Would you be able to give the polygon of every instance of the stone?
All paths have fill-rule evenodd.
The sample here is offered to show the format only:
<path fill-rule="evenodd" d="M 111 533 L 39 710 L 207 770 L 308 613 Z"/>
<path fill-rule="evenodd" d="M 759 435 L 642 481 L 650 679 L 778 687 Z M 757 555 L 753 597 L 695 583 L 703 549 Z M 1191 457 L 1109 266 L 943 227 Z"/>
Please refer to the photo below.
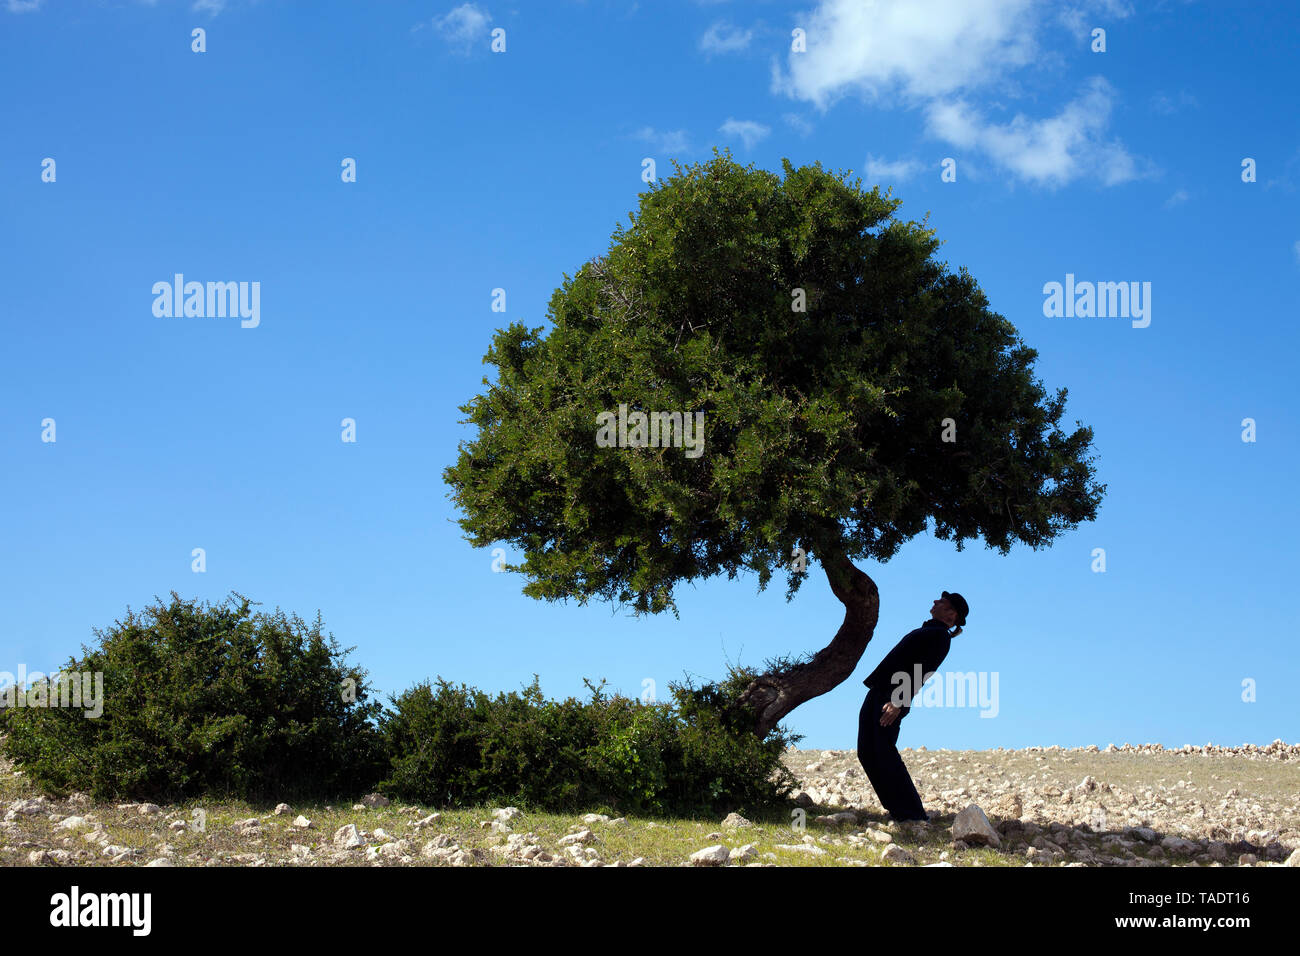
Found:
<path fill-rule="evenodd" d="M 361 799 L 361 804 L 368 808 L 380 808 L 389 806 L 390 802 L 387 798 L 378 793 L 372 793 L 365 796 Z"/>
<path fill-rule="evenodd" d="M 276 815 L 282 815 L 291 812 L 291 807 L 286 803 L 279 803 L 274 809 L 273 813 Z"/>
<path fill-rule="evenodd" d="M 881 859 L 893 863 L 909 863 L 914 862 L 913 856 L 907 851 L 897 844 L 888 844 L 882 853 Z"/>
<path fill-rule="evenodd" d="M 750 843 L 730 851 L 729 858 L 731 862 L 747 862 L 757 856 L 757 844 Z"/>
<path fill-rule="evenodd" d="M 352 849 L 363 845 L 355 824 L 347 824 L 337 829 L 333 836 L 333 845 L 341 849 Z"/>
<path fill-rule="evenodd" d="M 314 828 L 314 824 L 306 817 L 300 814 L 292 822 L 292 826 L 296 828 L 303 829 Z"/>
<path fill-rule="evenodd" d="M 952 827 L 953 842 L 960 841 L 970 845 L 1001 847 L 1001 837 L 978 805 L 972 803 L 955 816 Z"/>
<path fill-rule="evenodd" d="M 825 815 L 820 815 L 815 818 L 815 822 L 830 826 L 853 825 L 857 825 L 857 814 L 850 811 L 844 811 L 833 814 Z"/>
<path fill-rule="evenodd" d="M 44 796 L 35 798 L 21 799 L 11 804 L 4 818 L 6 822 L 12 821 L 20 816 L 29 816 L 39 814 L 46 811 L 46 800 Z"/>
<path fill-rule="evenodd" d="M 610 817 L 604 814 L 588 813 L 581 818 L 584 824 L 606 823 L 610 822 Z"/>
<path fill-rule="evenodd" d="M 727 815 L 722 821 L 721 826 L 725 829 L 747 828 L 752 826 L 752 822 L 737 813 L 733 812 Z"/>
<path fill-rule="evenodd" d="M 580 844 L 585 844 L 591 842 L 595 839 L 594 834 L 588 829 L 582 829 L 575 833 L 565 836 L 558 841 L 558 846 L 566 846 Z"/>
<path fill-rule="evenodd" d="M 493 819 L 504 823 L 508 823 L 521 815 L 521 811 L 514 806 L 495 809 L 492 814 Z M 426 821 L 437 818 L 441 815 L 435 813 L 430 816 L 425 818 Z"/>
<path fill-rule="evenodd" d="M 717 866 L 724 865 L 730 860 L 730 852 L 727 847 L 719 844 L 707 847 L 693 853 L 690 857 L 690 863 L 694 866 Z"/>
<path fill-rule="evenodd" d="M 824 849 L 813 844 L 804 843 L 795 845 L 785 844 L 779 844 L 775 845 L 775 849 L 807 853 L 811 855 L 823 855 L 828 852 Z"/>

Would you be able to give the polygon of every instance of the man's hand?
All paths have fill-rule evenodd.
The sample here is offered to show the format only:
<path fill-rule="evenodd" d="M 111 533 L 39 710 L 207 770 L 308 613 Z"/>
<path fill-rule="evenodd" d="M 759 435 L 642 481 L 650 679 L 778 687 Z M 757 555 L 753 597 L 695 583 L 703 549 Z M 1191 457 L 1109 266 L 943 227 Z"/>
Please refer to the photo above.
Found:
<path fill-rule="evenodd" d="M 880 726 L 887 727 L 897 720 L 902 711 L 891 703 L 887 702 L 882 706 L 882 714 L 880 720 Z"/>

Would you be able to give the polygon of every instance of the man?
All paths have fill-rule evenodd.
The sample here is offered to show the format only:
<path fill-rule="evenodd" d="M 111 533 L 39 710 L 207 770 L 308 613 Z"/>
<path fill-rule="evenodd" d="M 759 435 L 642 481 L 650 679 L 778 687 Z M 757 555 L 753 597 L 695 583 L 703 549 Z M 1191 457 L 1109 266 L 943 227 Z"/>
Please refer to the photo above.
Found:
<path fill-rule="evenodd" d="M 931 607 L 931 618 L 920 627 L 906 634 L 863 682 L 870 689 L 859 716 L 858 756 L 882 804 L 895 821 L 927 821 L 928 817 L 910 776 L 896 748 L 902 718 L 910 711 L 910 704 L 920 687 L 938 668 L 948 654 L 951 638 L 960 634 L 966 622 L 968 604 L 960 594 L 944 591 Z M 915 680 L 918 664 L 922 680 Z M 950 634 L 948 629 L 954 625 L 958 628 Z"/>

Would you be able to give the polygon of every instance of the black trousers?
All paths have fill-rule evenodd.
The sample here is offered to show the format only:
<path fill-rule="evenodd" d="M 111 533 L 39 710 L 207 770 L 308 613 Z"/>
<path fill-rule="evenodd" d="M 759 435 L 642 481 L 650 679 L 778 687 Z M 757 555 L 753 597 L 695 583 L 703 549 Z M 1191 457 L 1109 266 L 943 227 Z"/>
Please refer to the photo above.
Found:
<path fill-rule="evenodd" d="M 859 715 L 858 750 L 859 759 L 881 803 L 895 820 L 927 819 L 926 812 L 896 745 L 904 716 L 900 715 L 889 727 L 880 727 L 881 709 L 889 699 L 889 694 L 870 690 Z"/>

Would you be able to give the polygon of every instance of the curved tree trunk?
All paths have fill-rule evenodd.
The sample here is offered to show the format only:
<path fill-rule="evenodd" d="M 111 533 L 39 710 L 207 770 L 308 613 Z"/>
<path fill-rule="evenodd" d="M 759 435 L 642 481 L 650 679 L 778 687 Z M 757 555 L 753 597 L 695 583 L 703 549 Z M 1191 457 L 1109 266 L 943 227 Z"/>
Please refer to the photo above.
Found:
<path fill-rule="evenodd" d="M 846 607 L 844 620 L 831 642 L 806 663 L 801 663 L 783 672 L 763 674 L 755 678 L 736 701 L 753 707 L 756 717 L 754 732 L 761 740 L 789 713 L 806 701 L 832 690 L 852 674 L 874 633 L 879 613 L 879 595 L 877 585 L 843 555 L 826 559 L 823 563 L 832 591 Z"/>

